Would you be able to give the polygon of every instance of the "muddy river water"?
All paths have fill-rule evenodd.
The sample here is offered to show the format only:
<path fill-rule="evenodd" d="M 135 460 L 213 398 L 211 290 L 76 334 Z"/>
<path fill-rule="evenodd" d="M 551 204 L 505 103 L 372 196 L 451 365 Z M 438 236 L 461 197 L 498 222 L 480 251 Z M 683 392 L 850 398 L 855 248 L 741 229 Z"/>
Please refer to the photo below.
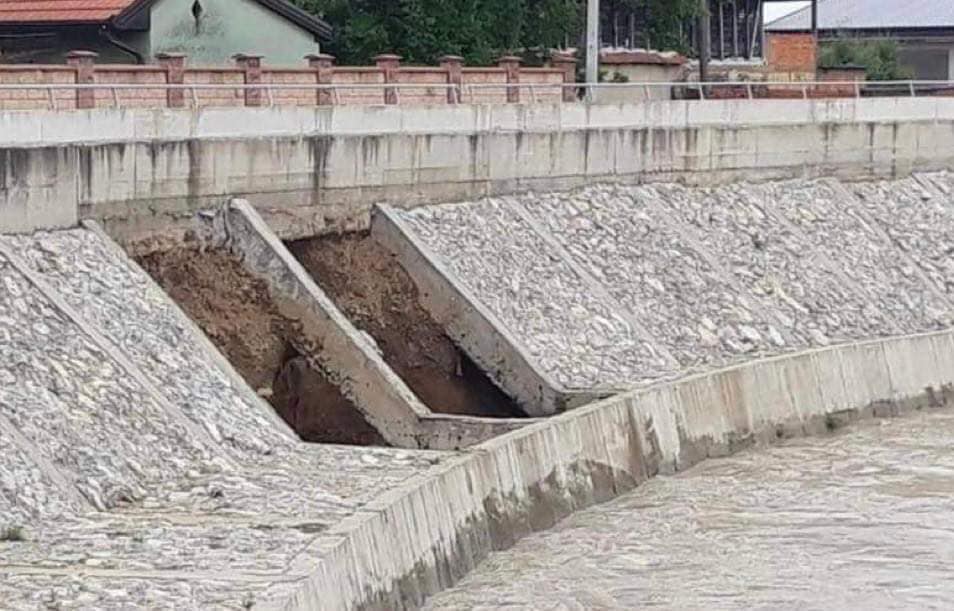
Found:
<path fill-rule="evenodd" d="M 456 587 L 431 599 L 427 609 L 632 609 L 648 607 L 679 609 L 954 609 L 954 413 L 945 410 L 886 421 L 869 421 L 823 438 L 793 440 L 780 446 L 748 450 L 728 458 L 708 461 L 674 477 L 659 477 L 615 501 L 573 515 L 553 529 L 522 540 L 511 550 L 494 554 Z"/>

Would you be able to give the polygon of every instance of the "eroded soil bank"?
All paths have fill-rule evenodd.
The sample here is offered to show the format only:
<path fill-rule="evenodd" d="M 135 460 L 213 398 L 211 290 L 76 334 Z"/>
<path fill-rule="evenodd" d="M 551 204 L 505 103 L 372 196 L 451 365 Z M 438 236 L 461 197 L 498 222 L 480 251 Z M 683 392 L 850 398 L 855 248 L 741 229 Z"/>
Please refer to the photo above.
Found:
<path fill-rule="evenodd" d="M 248 273 L 241 264 L 226 252 L 179 249 L 149 254 L 138 258 L 139 263 L 199 326 L 254 390 L 266 398 L 287 423 L 306 441 L 360 445 L 386 445 L 379 433 L 365 421 L 360 412 L 321 372 L 310 366 L 304 355 L 295 349 L 296 324 L 281 315 L 271 300 L 265 284 Z"/>
<path fill-rule="evenodd" d="M 419 303 L 417 287 L 393 257 L 365 232 L 300 240 L 286 244 L 288 248 L 309 272 L 319 285 L 354 324 L 372 336 L 382 351 L 384 359 L 433 412 L 491 417 L 524 417 L 522 410 L 489 379 L 450 339 Z"/>

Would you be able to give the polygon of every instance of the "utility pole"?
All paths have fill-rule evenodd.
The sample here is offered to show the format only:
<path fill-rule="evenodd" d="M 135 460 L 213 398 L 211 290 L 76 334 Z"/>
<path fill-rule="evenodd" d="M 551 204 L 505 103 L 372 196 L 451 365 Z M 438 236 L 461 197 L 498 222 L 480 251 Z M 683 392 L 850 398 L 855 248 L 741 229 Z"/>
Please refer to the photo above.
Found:
<path fill-rule="evenodd" d="M 599 52 L 600 42 L 599 35 L 600 5 L 599 0 L 587 0 L 586 58 L 585 75 L 587 85 L 595 85 L 599 79 Z M 587 89 L 587 100 L 591 102 L 595 100 L 595 90 L 589 87 Z"/>
<path fill-rule="evenodd" d="M 699 0 L 700 4 L 701 10 L 698 26 L 698 43 L 699 53 L 700 81 L 704 82 L 708 80 L 709 59 L 711 55 L 711 16 L 709 12 L 708 0 Z"/>

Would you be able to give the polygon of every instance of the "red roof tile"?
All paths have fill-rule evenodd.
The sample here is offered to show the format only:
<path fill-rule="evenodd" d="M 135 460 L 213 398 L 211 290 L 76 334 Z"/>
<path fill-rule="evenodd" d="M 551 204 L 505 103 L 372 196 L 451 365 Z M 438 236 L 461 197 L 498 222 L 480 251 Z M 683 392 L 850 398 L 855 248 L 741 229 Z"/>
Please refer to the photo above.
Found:
<path fill-rule="evenodd" d="M 67 22 L 99 23 L 107 21 L 133 4 L 137 0 L 0 0 L 0 23 L 44 23 Z"/>

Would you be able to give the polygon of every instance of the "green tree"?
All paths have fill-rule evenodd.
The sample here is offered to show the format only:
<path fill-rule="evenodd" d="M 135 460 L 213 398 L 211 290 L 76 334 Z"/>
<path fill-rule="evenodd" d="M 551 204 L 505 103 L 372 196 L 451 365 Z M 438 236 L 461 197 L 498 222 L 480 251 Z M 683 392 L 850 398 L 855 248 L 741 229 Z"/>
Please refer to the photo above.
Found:
<path fill-rule="evenodd" d="M 334 40 L 325 47 L 344 64 L 367 64 L 378 53 L 394 51 L 410 63 L 432 63 L 445 54 L 462 55 L 469 64 L 488 64 L 503 54 L 518 52 L 532 60 L 540 57 L 550 48 L 582 45 L 585 0 L 294 0 L 302 8 L 325 18 L 335 29 Z M 654 48 L 687 51 L 690 47 L 687 24 L 699 14 L 700 0 L 604 0 L 604 18 L 613 13 L 637 14 Z"/>
<path fill-rule="evenodd" d="M 324 17 L 335 29 L 334 40 L 325 47 L 343 63 L 368 63 L 379 52 L 393 52 L 402 55 L 409 63 L 432 63 L 445 54 L 463 55 L 468 63 L 483 64 L 490 63 L 502 54 L 533 48 L 546 48 L 563 45 L 568 40 L 575 41 L 580 25 L 580 4 L 577 0 L 295 0 L 302 8 Z"/>
<path fill-rule="evenodd" d="M 842 40 L 831 43 L 825 43 L 820 50 L 819 65 L 823 68 L 834 68 L 850 66 L 864 67 L 867 79 L 876 81 L 897 80 L 912 78 L 912 72 L 907 68 L 901 65 L 899 60 L 897 42 L 891 40 L 869 41 L 854 41 Z"/>

